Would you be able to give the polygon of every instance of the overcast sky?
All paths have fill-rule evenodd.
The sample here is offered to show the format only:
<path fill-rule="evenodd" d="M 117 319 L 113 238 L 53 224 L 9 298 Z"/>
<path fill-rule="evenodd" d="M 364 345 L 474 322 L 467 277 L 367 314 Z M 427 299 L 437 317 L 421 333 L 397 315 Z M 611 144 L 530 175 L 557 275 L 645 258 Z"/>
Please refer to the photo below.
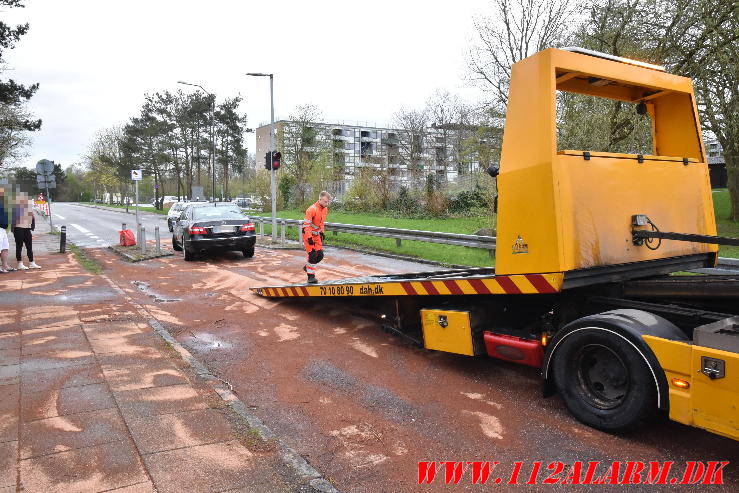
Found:
<path fill-rule="evenodd" d="M 220 98 L 241 94 L 245 100 L 240 110 L 248 115 L 250 128 L 269 121 L 269 78 L 245 77 L 246 72 L 274 72 L 276 118 L 287 117 L 298 104 L 313 103 L 322 110 L 324 121 L 384 125 L 392 122 L 393 114 L 401 107 L 420 107 L 438 89 L 448 90 L 471 102 L 481 99 L 481 93 L 467 84 L 467 53 L 474 36 L 474 19 L 488 12 L 487 0 L 432 2 L 421 0 L 376 0 L 367 2 L 286 0 L 259 1 L 121 0 L 26 0 L 24 9 L 7 9 L 0 13 L 7 24 L 30 23 L 30 29 L 13 50 L 5 51 L 9 70 L 2 75 L 23 83 L 41 83 L 29 107 L 43 122 L 42 130 L 33 134 L 33 144 L 25 164 L 32 167 L 42 157 L 67 165 L 80 161 L 97 130 L 124 123 L 139 112 L 144 94 L 163 90 L 192 89 L 177 84 L 178 79 L 199 84 Z M 250 133 L 249 152 L 254 153 L 254 138 Z"/>

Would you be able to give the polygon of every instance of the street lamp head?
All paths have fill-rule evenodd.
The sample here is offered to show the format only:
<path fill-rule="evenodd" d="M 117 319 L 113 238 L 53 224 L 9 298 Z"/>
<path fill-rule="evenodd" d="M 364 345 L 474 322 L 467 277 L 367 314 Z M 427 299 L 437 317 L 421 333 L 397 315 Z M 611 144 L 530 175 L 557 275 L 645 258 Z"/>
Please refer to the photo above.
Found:
<path fill-rule="evenodd" d="M 245 75 L 252 76 L 270 76 L 273 74 L 261 73 L 248 73 Z"/>

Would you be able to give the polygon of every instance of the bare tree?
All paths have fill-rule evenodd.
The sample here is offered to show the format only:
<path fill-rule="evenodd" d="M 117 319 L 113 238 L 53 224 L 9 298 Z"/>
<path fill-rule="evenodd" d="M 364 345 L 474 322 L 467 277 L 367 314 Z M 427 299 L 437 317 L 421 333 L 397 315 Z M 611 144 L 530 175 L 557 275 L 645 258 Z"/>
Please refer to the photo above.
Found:
<path fill-rule="evenodd" d="M 414 182 L 419 183 L 425 169 L 424 151 L 424 147 L 429 125 L 429 119 L 427 110 L 413 110 L 401 109 L 395 115 L 394 119 L 396 128 L 401 130 L 399 138 L 399 152 L 402 163 L 407 165 L 411 178 Z"/>
<path fill-rule="evenodd" d="M 303 205 L 310 191 L 308 185 L 310 176 L 326 141 L 323 134 L 323 127 L 318 124 L 321 117 L 321 112 L 314 104 L 299 105 L 289 117 L 289 121 L 284 123 L 278 135 L 278 147 L 283 155 L 284 168 L 294 184 L 292 192 L 294 196 L 292 201 L 298 205 Z M 286 201 L 291 198 L 285 197 Z"/>
<path fill-rule="evenodd" d="M 492 94 L 492 104 L 501 109 L 507 105 L 511 66 L 516 62 L 546 48 L 558 46 L 569 38 L 574 12 L 572 0 L 492 0 L 493 11 L 490 17 L 485 18 L 475 23 L 479 41 L 472 49 L 469 55 L 469 64 L 473 80 L 480 82 L 483 88 Z"/>

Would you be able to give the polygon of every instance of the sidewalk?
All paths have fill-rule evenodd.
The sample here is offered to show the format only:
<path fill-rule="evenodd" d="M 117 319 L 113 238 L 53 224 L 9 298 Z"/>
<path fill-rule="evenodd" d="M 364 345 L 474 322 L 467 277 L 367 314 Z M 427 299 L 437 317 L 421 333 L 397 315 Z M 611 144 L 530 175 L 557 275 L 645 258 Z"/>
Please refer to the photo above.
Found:
<path fill-rule="evenodd" d="M 70 253 L 58 254 L 59 237 L 47 234 L 48 226 L 41 218 L 33 237 L 35 257 L 42 269 L 0 274 L 0 491 L 52 492 L 97 491 L 145 492 L 216 491 L 262 492 L 309 491 L 308 487 L 287 471 L 273 445 L 258 439 L 245 422 L 228 407 L 215 391 L 213 383 L 198 377 L 158 335 L 134 305 L 102 277 L 86 272 Z"/>

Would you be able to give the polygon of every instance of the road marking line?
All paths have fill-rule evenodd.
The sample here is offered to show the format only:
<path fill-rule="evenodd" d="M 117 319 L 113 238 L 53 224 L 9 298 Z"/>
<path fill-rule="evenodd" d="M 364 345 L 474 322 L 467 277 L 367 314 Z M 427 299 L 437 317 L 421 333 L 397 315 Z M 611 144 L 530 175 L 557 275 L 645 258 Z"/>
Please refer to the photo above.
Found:
<path fill-rule="evenodd" d="M 54 215 L 59 219 L 65 219 L 65 217 L 61 215 L 57 214 Z"/>
<path fill-rule="evenodd" d="M 90 231 L 83 227 L 79 225 L 75 224 L 71 224 L 71 226 L 72 226 L 78 230 L 83 233 L 91 233 Z"/>

